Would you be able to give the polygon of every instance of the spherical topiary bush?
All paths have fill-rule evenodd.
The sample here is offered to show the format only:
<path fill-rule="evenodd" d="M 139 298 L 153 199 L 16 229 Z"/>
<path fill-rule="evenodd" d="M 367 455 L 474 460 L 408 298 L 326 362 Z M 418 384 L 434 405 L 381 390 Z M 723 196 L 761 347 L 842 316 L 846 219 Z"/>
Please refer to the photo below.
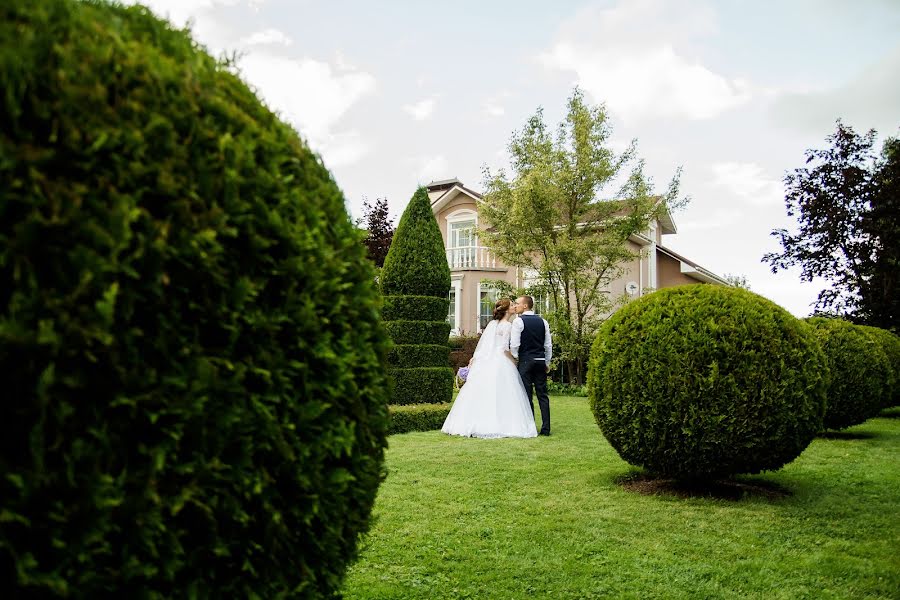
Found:
<path fill-rule="evenodd" d="M 603 325 L 593 345 L 589 367 L 589 397 L 594 415 L 605 437 L 624 460 L 662 476 L 681 478 L 704 478 L 777 469 L 800 455 L 821 428 L 826 380 L 824 359 L 810 327 L 772 302 L 742 289 L 705 285 L 693 285 L 660 290 L 624 306 Z"/>
<path fill-rule="evenodd" d="M 881 347 L 885 354 L 889 373 L 888 381 L 884 391 L 882 408 L 888 408 L 893 406 L 900 405 L 900 337 L 885 329 L 867 326 L 859 326 L 871 336 Z"/>
<path fill-rule="evenodd" d="M 65 0 L 6 0 L 0 9 L 0 360 L 4 371 L 0 421 L 0 575 L 7 597 L 132 598 L 328 597 L 336 591 L 368 520 L 381 477 L 387 427 L 386 336 L 379 322 L 374 274 L 348 218 L 341 193 L 317 157 L 226 68 L 144 8 Z"/>
<path fill-rule="evenodd" d="M 861 327 L 839 319 L 815 317 L 806 320 L 812 325 L 825 353 L 832 377 L 827 393 L 827 408 L 824 420 L 824 428 L 837 430 L 860 424 L 878 414 L 885 400 L 885 394 L 891 375 L 887 358 L 880 344 Z"/>
<path fill-rule="evenodd" d="M 446 319 L 449 304 L 450 272 L 441 235 L 425 188 L 419 188 L 412 197 L 399 222 L 381 274 L 381 285 L 384 295 L 384 318 L 386 327 L 395 345 L 389 357 L 390 371 L 393 382 L 392 404 L 402 405 L 445 403 L 452 399 L 454 373 L 449 367 L 449 338 L 450 326 Z"/>

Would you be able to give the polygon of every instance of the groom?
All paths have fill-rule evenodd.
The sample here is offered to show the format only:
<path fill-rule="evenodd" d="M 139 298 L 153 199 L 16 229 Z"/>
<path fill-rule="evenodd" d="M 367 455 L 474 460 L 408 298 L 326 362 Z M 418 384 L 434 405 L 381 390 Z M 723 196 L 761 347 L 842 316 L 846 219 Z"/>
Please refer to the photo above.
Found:
<path fill-rule="evenodd" d="M 534 302 L 532 296 L 520 296 L 517 300 L 514 310 L 518 317 L 513 321 L 511 330 L 510 351 L 512 355 L 518 362 L 518 371 L 526 390 L 533 413 L 534 409 L 532 398 L 534 389 L 537 395 L 542 421 L 540 435 L 550 436 L 550 418 L 549 399 L 547 389 L 547 376 L 552 355 L 552 340 L 548 322 L 533 312 Z"/>

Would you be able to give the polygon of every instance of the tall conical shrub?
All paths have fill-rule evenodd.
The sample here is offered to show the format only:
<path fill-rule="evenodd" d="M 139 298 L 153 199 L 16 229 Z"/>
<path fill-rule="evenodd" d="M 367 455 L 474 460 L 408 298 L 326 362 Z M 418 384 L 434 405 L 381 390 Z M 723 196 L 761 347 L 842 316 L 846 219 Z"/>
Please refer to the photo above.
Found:
<path fill-rule="evenodd" d="M 387 337 L 376 316 L 379 301 L 372 268 L 350 222 L 340 191 L 319 159 L 231 70 L 208 55 L 185 33 L 154 17 L 146 8 L 97 1 L 3 0 L 0 4 L 0 338 L 0 588 L 5 598 L 329 598 L 339 592 L 346 567 L 357 551 L 358 535 L 366 530 L 382 472 L 388 422 L 386 365 Z"/>
<path fill-rule="evenodd" d="M 425 188 L 418 188 L 400 220 L 382 270 L 381 283 L 384 300 L 383 318 L 387 329 L 395 344 L 389 356 L 390 372 L 394 382 L 392 404 L 446 403 L 452 399 L 453 373 L 449 366 L 449 350 L 448 341 L 450 326 L 446 319 L 449 303 L 450 273 L 442 237 Z"/>

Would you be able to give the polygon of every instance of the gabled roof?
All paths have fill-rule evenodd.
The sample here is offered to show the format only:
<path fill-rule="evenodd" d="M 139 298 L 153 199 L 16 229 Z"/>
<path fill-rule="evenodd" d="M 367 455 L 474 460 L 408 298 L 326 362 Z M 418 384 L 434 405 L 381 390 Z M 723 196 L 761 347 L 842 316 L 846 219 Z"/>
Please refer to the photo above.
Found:
<path fill-rule="evenodd" d="M 451 179 L 431 182 L 426 186 L 431 202 L 432 210 L 436 213 L 452 200 L 460 194 L 464 194 L 470 197 L 476 202 L 482 198 L 481 194 L 463 186 L 459 179 Z"/>

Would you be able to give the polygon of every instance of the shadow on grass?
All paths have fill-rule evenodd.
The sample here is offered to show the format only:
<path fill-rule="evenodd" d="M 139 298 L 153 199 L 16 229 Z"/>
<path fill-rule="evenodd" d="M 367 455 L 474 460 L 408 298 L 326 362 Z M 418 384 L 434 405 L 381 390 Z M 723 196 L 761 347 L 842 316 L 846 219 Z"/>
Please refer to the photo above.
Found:
<path fill-rule="evenodd" d="M 878 434 L 869 432 L 837 431 L 832 430 L 831 430 L 820 433 L 817 437 L 821 439 L 836 440 L 866 440 L 878 437 Z"/>
<path fill-rule="evenodd" d="M 791 491 L 776 483 L 758 479 L 745 479 L 735 478 L 704 481 L 687 481 L 657 477 L 641 472 L 632 472 L 619 477 L 615 481 L 626 490 L 646 495 L 663 495 L 681 498 L 700 498 L 736 501 L 751 498 L 763 498 L 769 500 L 778 500 L 792 495 Z"/>
<path fill-rule="evenodd" d="M 896 419 L 900 419 L 900 407 L 896 407 L 890 408 L 884 410 L 879 414 L 877 418 Z"/>

